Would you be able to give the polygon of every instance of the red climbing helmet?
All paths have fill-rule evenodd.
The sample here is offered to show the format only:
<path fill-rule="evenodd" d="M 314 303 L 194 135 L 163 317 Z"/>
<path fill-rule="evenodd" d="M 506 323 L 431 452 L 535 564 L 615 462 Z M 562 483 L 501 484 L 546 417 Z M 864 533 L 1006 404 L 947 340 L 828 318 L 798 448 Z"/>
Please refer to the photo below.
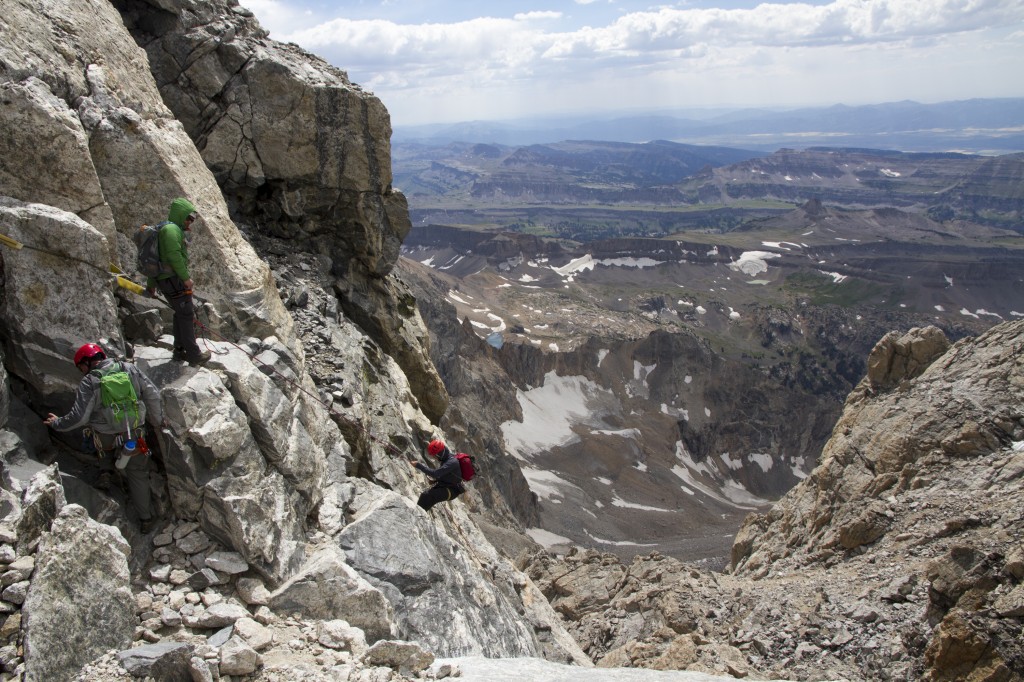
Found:
<path fill-rule="evenodd" d="M 431 455 L 437 457 L 444 451 L 445 445 L 443 441 L 434 439 L 430 442 L 427 447 L 427 452 Z"/>
<path fill-rule="evenodd" d="M 105 359 L 106 357 L 105 353 L 99 345 L 92 343 L 88 343 L 81 346 L 75 354 L 74 357 L 74 363 L 76 366 L 88 360 L 94 359 Z"/>

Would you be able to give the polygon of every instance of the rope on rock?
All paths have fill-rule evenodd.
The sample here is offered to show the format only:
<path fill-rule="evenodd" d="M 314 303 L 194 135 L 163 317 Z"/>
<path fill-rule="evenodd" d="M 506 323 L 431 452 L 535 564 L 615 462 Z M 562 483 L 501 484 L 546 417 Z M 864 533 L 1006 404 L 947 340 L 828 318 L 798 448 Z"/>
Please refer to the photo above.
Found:
<path fill-rule="evenodd" d="M 113 277 L 118 286 L 134 293 L 145 296 L 145 287 L 133 281 L 116 265 L 112 263 L 106 269 L 85 260 L 63 253 L 59 253 L 18 241 L 0 232 L 0 244 L 15 250 L 27 249 L 62 259 L 73 261 L 99 271 L 106 275 Z"/>
<path fill-rule="evenodd" d="M 376 436 L 365 427 L 357 421 L 353 420 L 337 411 L 319 396 L 288 377 L 269 364 L 262 361 L 254 354 L 205 325 L 197 316 L 194 323 L 203 331 L 215 337 L 220 341 L 234 347 L 260 366 L 265 368 L 285 382 L 320 404 L 333 416 L 346 424 L 359 430 L 367 439 L 380 445 L 387 450 L 398 456 L 403 456 L 406 452 L 399 449 L 388 441 Z"/>
<path fill-rule="evenodd" d="M 2 234 L 0 234 L 0 243 L 5 245 L 16 250 L 22 249 L 24 245 L 16 240 L 12 238 Z"/>

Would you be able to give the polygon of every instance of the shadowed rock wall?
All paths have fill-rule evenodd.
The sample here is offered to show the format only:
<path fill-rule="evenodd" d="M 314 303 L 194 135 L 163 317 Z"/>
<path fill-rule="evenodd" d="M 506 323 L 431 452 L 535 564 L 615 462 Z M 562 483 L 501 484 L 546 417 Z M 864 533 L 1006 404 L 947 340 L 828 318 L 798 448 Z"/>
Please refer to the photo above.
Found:
<path fill-rule="evenodd" d="M 236 219 L 266 234 L 289 241 L 295 248 L 329 257 L 341 308 L 401 364 L 425 413 L 436 423 L 447 408 L 447 394 L 428 358 L 429 339 L 406 288 L 389 276 L 410 227 L 406 197 L 391 188 L 390 116 L 380 100 L 351 83 L 345 73 L 297 47 L 270 41 L 251 14 L 232 0 L 145 2 L 141 0 L 117 0 L 116 4 L 136 39 L 146 50 L 161 95 L 180 120 L 221 187 Z"/>

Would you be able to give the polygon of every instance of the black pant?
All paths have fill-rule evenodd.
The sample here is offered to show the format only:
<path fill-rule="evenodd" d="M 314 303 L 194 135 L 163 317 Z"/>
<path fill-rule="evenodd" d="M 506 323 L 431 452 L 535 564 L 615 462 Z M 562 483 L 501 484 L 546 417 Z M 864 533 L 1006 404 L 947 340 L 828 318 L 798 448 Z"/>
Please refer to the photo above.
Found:
<path fill-rule="evenodd" d="M 192 360 L 197 358 L 202 354 L 196 342 L 194 323 L 194 307 L 191 293 L 186 293 L 183 281 L 176 275 L 172 275 L 166 278 L 158 280 L 158 284 L 173 311 L 173 333 L 175 350 L 183 352 L 186 358 Z"/>
<path fill-rule="evenodd" d="M 141 521 L 152 518 L 152 508 L 150 480 L 150 458 L 148 454 L 136 454 L 130 458 L 126 468 L 117 471 L 114 463 L 122 453 L 122 444 L 127 438 L 127 434 L 109 434 L 93 432 L 94 445 L 101 456 L 100 465 L 101 471 L 115 471 L 127 481 L 132 502 Z M 145 437 L 145 430 L 139 427 L 134 434 L 135 438 Z"/>
<path fill-rule="evenodd" d="M 425 491 L 420 495 L 417 504 L 426 511 L 428 511 L 439 502 L 450 501 L 462 494 L 463 488 L 443 483 L 438 483 Z"/>

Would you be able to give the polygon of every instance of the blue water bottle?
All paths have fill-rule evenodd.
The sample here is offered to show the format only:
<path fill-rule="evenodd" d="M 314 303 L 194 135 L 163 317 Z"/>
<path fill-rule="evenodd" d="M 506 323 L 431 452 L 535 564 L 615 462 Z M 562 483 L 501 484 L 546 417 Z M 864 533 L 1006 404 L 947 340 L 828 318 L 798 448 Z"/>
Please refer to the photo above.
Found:
<path fill-rule="evenodd" d="M 136 441 L 133 439 L 125 442 L 123 446 L 122 453 L 116 462 L 115 465 L 117 469 L 124 469 L 127 465 L 131 457 L 135 454 L 136 446 Z"/>

